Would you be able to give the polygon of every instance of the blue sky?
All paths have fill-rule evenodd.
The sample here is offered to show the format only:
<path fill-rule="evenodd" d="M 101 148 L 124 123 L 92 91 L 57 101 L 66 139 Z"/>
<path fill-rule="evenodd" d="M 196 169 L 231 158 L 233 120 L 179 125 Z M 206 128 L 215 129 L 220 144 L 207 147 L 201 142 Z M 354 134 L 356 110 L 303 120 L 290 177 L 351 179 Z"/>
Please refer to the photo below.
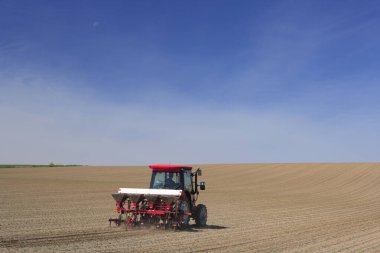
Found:
<path fill-rule="evenodd" d="M 376 1 L 136 1 L 13 1 L 1 0 L 0 9 L 0 163 L 67 163 L 110 165 L 124 165 L 158 163 L 239 163 L 262 162 L 379 162 L 380 90 L 380 4 Z"/>

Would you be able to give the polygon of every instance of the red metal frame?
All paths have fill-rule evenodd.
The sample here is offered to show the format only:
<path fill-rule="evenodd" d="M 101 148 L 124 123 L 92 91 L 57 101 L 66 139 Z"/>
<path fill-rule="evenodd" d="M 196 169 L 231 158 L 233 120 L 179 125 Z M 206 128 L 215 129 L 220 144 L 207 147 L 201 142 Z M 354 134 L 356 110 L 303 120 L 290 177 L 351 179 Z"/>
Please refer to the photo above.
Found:
<path fill-rule="evenodd" d="M 149 209 L 138 209 L 137 204 L 138 203 L 131 203 L 130 207 L 128 208 L 124 208 L 122 204 L 119 202 L 117 202 L 115 212 L 122 213 L 132 213 L 137 215 L 140 214 L 158 215 L 169 214 L 173 214 L 176 212 L 171 211 L 171 205 L 169 204 L 154 205 L 153 203 L 149 203 Z"/>
<path fill-rule="evenodd" d="M 116 208 L 115 211 L 116 212 L 132 213 L 137 215 L 141 214 L 158 215 L 170 214 L 174 214 L 177 213 L 169 210 L 155 210 L 157 209 L 149 210 L 137 210 L 121 208 Z M 191 215 L 191 213 L 186 213 L 186 215 Z"/>
<path fill-rule="evenodd" d="M 154 225 L 158 228 L 166 228 L 170 227 L 174 229 L 178 228 L 180 225 L 179 220 L 182 215 L 186 215 L 190 216 L 193 214 L 190 212 L 180 212 L 178 208 L 179 207 L 180 199 L 175 202 L 171 203 L 166 203 L 161 201 L 161 203 L 156 202 L 147 202 L 147 199 L 137 202 L 133 202 L 128 198 L 121 202 L 117 201 L 116 204 L 115 212 L 119 213 L 119 218 L 113 219 L 109 218 L 110 226 L 112 221 L 119 226 L 125 223 L 126 229 L 146 224 Z M 125 214 L 125 218 L 121 217 Z"/>

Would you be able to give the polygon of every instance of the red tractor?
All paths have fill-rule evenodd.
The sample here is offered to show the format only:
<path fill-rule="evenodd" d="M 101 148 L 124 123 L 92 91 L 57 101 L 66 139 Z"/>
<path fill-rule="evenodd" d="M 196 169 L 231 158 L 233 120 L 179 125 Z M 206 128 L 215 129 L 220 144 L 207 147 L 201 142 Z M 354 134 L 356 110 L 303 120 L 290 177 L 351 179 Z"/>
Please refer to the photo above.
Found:
<path fill-rule="evenodd" d="M 205 182 L 201 182 L 198 186 L 198 176 L 201 176 L 202 172 L 199 168 L 193 172 L 191 166 L 159 164 L 149 166 L 152 170 L 151 180 L 149 189 L 130 188 L 119 188 L 119 192 L 111 194 L 116 202 L 116 207 L 115 211 L 119 213 L 119 217 L 115 219 L 110 218 L 109 223 L 113 222 L 117 225 L 123 224 L 128 228 L 139 226 L 154 226 L 157 228 L 185 229 L 188 225 L 191 218 L 194 219 L 197 226 L 202 227 L 206 226 L 207 220 L 207 209 L 205 205 L 201 204 L 195 205 L 199 194 L 198 188 L 205 191 Z"/>

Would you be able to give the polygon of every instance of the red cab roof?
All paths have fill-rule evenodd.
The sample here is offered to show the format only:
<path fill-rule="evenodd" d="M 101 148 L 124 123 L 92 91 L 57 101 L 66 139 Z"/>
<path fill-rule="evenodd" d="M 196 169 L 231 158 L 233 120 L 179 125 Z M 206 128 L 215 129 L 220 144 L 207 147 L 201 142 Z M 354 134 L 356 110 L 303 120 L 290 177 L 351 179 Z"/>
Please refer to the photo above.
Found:
<path fill-rule="evenodd" d="M 149 167 L 155 172 L 179 172 L 183 169 L 187 170 L 191 170 L 193 168 L 189 166 L 180 165 L 164 164 L 156 164 L 154 165 L 150 165 Z"/>

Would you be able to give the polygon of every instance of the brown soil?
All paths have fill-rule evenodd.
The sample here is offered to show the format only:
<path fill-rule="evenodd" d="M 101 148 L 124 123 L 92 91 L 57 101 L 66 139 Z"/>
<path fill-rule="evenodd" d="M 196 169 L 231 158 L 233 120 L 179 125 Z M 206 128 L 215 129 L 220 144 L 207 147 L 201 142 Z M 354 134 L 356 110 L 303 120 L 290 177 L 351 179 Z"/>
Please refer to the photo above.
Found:
<path fill-rule="evenodd" d="M 188 230 L 176 232 L 151 229 L 141 229 L 126 231 L 121 227 L 109 227 L 108 218 L 115 215 L 113 211 L 115 204 L 110 194 L 120 187 L 131 187 L 148 188 L 151 170 L 143 167 L 92 167 L 0 169 L 0 252 L 166 252 L 170 251 L 183 252 L 380 252 L 380 164 L 246 164 L 242 165 L 203 165 L 203 178 L 207 183 L 207 189 L 199 195 L 199 203 L 205 203 L 208 209 L 208 227 L 201 229 L 191 226 Z"/>

